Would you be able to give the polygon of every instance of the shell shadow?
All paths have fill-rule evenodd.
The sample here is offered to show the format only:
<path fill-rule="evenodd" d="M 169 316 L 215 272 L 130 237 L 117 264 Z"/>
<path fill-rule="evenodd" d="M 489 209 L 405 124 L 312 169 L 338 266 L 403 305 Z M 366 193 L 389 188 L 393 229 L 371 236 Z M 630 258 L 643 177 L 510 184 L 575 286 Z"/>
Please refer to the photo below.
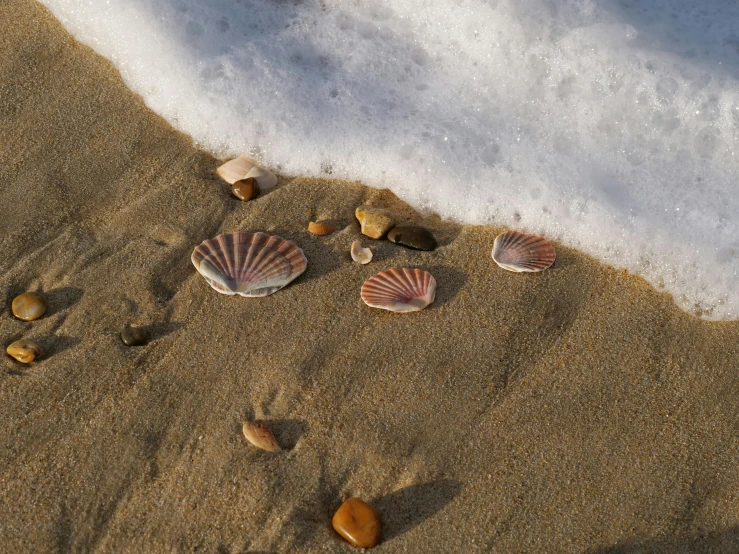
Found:
<path fill-rule="evenodd" d="M 439 307 L 453 300 L 459 292 L 468 281 L 468 275 L 464 272 L 452 267 L 444 266 L 431 266 L 427 267 L 419 266 L 429 272 L 435 277 L 437 283 L 436 296 L 434 302 L 431 307 Z"/>
<path fill-rule="evenodd" d="M 308 427 L 306 423 L 300 420 L 294 419 L 279 419 L 277 420 L 271 420 L 269 423 L 281 447 L 285 450 L 292 450 L 296 445 L 299 440 L 307 431 Z"/>
<path fill-rule="evenodd" d="M 411 485 L 369 502 L 381 513 L 383 528 L 383 540 L 388 541 L 414 528 L 440 511 L 456 497 L 462 489 L 461 482 L 451 479 L 443 479 L 421 484 Z"/>
<path fill-rule="evenodd" d="M 556 248 L 556 257 L 554 262 L 551 267 L 544 271 L 555 271 L 567 268 L 576 264 L 575 257 L 571 255 L 569 251 L 563 248 Z"/>
<path fill-rule="evenodd" d="M 345 264 L 352 263 L 351 259 L 345 257 L 340 253 L 335 251 L 328 245 L 321 242 L 320 237 L 315 237 L 303 231 L 290 231 L 282 229 L 270 230 L 268 234 L 276 234 L 294 243 L 302 249 L 308 260 L 308 265 L 305 272 L 288 285 L 286 288 L 299 285 L 306 282 L 322 277 L 332 272 Z M 317 258 L 321 258 L 321 264 L 317 263 Z"/>

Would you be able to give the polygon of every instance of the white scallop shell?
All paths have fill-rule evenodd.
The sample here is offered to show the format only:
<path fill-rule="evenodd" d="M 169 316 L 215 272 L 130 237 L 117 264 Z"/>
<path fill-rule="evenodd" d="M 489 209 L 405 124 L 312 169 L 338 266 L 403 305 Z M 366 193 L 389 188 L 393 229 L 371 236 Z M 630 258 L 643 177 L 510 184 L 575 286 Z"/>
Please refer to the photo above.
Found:
<path fill-rule="evenodd" d="M 205 241 L 193 250 L 191 259 L 197 270 L 216 291 L 229 295 L 237 294 L 248 297 L 262 297 L 273 293 L 285 286 L 304 272 L 307 266 L 307 260 L 302 250 L 293 243 L 278 236 L 261 233 L 236 232 L 222 235 Z"/>
<path fill-rule="evenodd" d="M 274 187 L 277 182 L 277 177 L 269 171 L 257 165 L 255 161 L 247 157 L 242 155 L 221 165 L 217 170 L 218 175 L 229 184 L 248 178 L 254 178 L 262 191 L 268 190 Z"/>
<path fill-rule="evenodd" d="M 418 269 L 404 269 L 392 269 L 377 274 L 369 278 L 363 285 L 361 291 L 361 297 L 368 306 L 402 313 L 422 310 L 433 302 L 435 298 L 436 282 L 433 276 L 428 272 Z"/>
<path fill-rule="evenodd" d="M 362 248 L 359 240 L 355 240 L 351 246 L 351 256 L 354 261 L 364 265 L 368 264 L 373 258 L 373 254 L 370 248 Z"/>
<path fill-rule="evenodd" d="M 506 231 L 496 237 L 492 252 L 492 256 L 496 263 L 504 269 L 515 272 L 538 272 L 548 268 L 555 262 L 556 252 L 552 244 L 543 237 L 527 234 L 516 231 Z"/>

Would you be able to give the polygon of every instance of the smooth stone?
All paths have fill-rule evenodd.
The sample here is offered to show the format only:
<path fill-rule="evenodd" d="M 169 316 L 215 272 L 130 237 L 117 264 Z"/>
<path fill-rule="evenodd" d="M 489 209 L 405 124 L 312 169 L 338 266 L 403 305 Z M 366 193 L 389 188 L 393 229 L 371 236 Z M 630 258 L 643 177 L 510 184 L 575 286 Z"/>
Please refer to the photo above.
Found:
<path fill-rule="evenodd" d="M 321 222 L 309 222 L 308 229 L 307 227 L 308 232 L 316 236 L 326 236 L 331 234 L 336 231 L 330 224 Z"/>
<path fill-rule="evenodd" d="M 374 239 L 381 239 L 393 225 L 393 219 L 386 211 L 368 206 L 362 205 L 355 209 L 355 216 L 359 221 L 361 225 L 361 231 L 364 235 Z"/>
<path fill-rule="evenodd" d="M 119 335 L 124 344 L 128 346 L 139 346 L 147 344 L 148 340 L 146 333 L 141 328 L 133 327 L 130 325 L 126 325 Z"/>
<path fill-rule="evenodd" d="M 387 236 L 388 240 L 396 244 L 413 249 L 428 251 L 434 250 L 437 246 L 437 241 L 431 232 L 424 227 L 412 225 L 395 226 L 389 231 Z"/>
<path fill-rule="evenodd" d="M 6 352 L 18 361 L 22 363 L 29 363 L 33 361 L 41 355 L 41 350 L 38 345 L 30 341 L 24 340 L 21 339 L 12 343 L 7 347 Z"/>
<path fill-rule="evenodd" d="M 379 514 L 374 507 L 357 498 L 350 498 L 341 505 L 332 518 L 332 525 L 335 531 L 352 545 L 363 548 L 370 548 L 375 546 L 380 542 L 381 534 L 381 523 Z"/>
<path fill-rule="evenodd" d="M 16 297 L 12 302 L 11 309 L 16 318 L 26 321 L 33 321 L 43 316 L 47 309 L 47 304 L 45 299 L 40 293 L 34 292 L 26 292 Z"/>
<path fill-rule="evenodd" d="M 258 183 L 254 178 L 250 177 L 245 179 L 234 182 L 232 186 L 232 194 L 242 201 L 248 201 L 254 199 L 259 195 L 260 191 Z"/>

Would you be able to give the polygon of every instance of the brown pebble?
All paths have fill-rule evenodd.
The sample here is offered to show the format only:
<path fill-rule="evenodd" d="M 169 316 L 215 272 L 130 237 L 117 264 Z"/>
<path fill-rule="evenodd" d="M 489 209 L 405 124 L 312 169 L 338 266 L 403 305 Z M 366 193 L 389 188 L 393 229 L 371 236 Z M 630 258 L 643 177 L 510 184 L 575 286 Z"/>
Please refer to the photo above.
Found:
<path fill-rule="evenodd" d="M 269 427 L 265 424 L 260 422 L 245 422 L 242 429 L 245 437 L 250 443 L 256 447 L 269 452 L 273 452 L 280 451 L 281 449 Z"/>
<path fill-rule="evenodd" d="M 252 177 L 234 182 L 232 186 L 232 194 L 242 201 L 248 201 L 254 199 L 259 195 L 260 191 L 257 181 Z"/>
<path fill-rule="evenodd" d="M 381 523 L 379 514 L 374 507 L 357 498 L 350 498 L 341 505 L 332 518 L 332 525 L 335 531 L 352 545 L 363 548 L 370 548 L 375 546 L 380 542 L 381 534 Z"/>
<path fill-rule="evenodd" d="M 17 360 L 22 363 L 29 363 L 33 361 L 41 355 L 41 349 L 33 342 L 26 340 L 18 340 L 9 345 L 6 350 L 7 354 L 8 354 Z"/>
<path fill-rule="evenodd" d="M 361 233 L 373 239 L 380 239 L 393 225 L 393 219 L 386 211 L 368 206 L 362 205 L 355 209 L 355 216 L 361 224 Z"/>
<path fill-rule="evenodd" d="M 324 236 L 332 234 L 335 230 L 332 226 L 326 223 L 314 222 L 310 222 L 308 226 L 308 232 L 314 235 L 319 236 Z"/>
<path fill-rule="evenodd" d="M 44 298 L 40 293 L 34 292 L 26 292 L 16 297 L 12 302 L 11 309 L 15 317 L 25 321 L 33 321 L 43 316 L 47 309 L 47 304 Z"/>
<path fill-rule="evenodd" d="M 119 335 L 124 344 L 128 346 L 141 346 L 147 344 L 148 340 L 146 333 L 140 328 L 134 327 L 130 325 L 126 325 Z"/>

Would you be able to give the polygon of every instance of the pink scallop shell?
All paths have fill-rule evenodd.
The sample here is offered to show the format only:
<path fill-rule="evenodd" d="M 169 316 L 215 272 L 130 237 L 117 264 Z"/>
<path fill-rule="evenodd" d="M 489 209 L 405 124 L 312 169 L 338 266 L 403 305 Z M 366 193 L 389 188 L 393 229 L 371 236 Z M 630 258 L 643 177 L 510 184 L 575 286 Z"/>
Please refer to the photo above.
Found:
<path fill-rule="evenodd" d="M 368 306 L 402 313 L 422 310 L 433 302 L 435 298 L 436 281 L 430 273 L 419 269 L 392 269 L 377 274 L 369 278 L 363 285 L 361 291 L 361 298 Z"/>
<path fill-rule="evenodd" d="M 516 231 L 506 231 L 496 237 L 492 253 L 492 257 L 497 264 L 504 269 L 515 272 L 538 272 L 548 268 L 555 262 L 556 252 L 552 244 L 543 237 L 526 234 Z"/>
<path fill-rule="evenodd" d="M 307 260 L 302 250 L 292 242 L 275 235 L 260 233 L 235 232 L 221 235 L 205 241 L 195 248 L 192 254 L 192 262 L 198 271 L 215 290 L 223 294 L 232 295 L 237 294 L 247 297 L 262 297 L 273 293 L 285 286 L 304 272 L 307 266 Z"/>

